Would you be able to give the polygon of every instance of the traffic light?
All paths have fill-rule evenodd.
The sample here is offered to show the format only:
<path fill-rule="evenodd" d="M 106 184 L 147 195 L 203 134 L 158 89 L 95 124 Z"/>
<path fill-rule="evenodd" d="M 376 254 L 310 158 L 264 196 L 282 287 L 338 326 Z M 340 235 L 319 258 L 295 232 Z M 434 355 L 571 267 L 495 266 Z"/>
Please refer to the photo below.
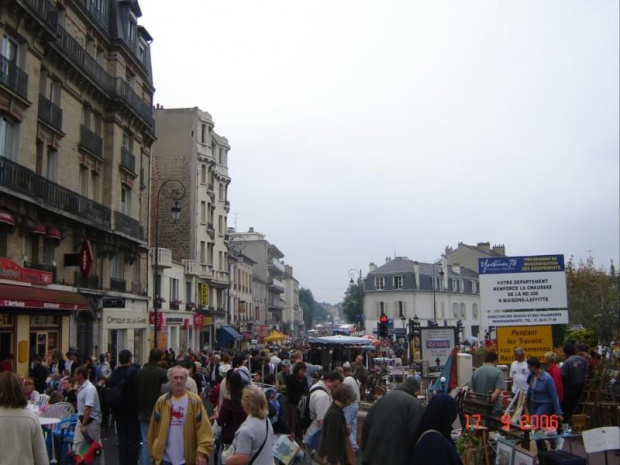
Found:
<path fill-rule="evenodd" d="M 388 318 L 385 314 L 381 314 L 378 325 L 378 335 L 381 339 L 382 338 L 388 337 L 388 328 L 387 321 L 388 323 Z"/>

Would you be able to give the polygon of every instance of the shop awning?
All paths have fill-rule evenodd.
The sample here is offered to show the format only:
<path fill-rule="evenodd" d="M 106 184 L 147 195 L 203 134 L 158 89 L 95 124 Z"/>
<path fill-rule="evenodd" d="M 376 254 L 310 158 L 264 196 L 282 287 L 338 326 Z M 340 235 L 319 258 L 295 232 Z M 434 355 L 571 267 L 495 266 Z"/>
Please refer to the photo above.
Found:
<path fill-rule="evenodd" d="M 3 223 L 7 224 L 11 226 L 15 226 L 15 217 L 10 213 L 4 210 L 0 210 L 0 223 Z"/>
<path fill-rule="evenodd" d="M 6 284 L 0 284 L 0 307 L 11 308 L 16 308 L 58 310 L 86 310 L 88 306 L 86 297 L 76 292 L 43 289 L 26 286 L 21 286 Z"/>
<path fill-rule="evenodd" d="M 51 226 L 46 228 L 46 233 L 47 237 L 54 239 L 61 240 L 62 238 L 61 234 L 58 228 Z"/>
<path fill-rule="evenodd" d="M 40 223 L 37 223 L 30 232 L 33 234 L 46 235 L 46 228 L 44 224 Z"/>
<path fill-rule="evenodd" d="M 238 333 L 235 329 L 229 326 L 222 326 L 220 329 L 220 344 L 224 345 L 230 342 L 234 342 L 239 341 L 244 339 L 242 335 Z"/>

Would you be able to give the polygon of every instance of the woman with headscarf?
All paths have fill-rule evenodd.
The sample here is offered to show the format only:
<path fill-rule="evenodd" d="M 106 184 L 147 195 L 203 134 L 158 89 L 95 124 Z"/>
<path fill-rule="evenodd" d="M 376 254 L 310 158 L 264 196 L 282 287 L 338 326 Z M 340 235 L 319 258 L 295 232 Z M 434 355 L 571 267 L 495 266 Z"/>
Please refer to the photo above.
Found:
<path fill-rule="evenodd" d="M 459 457 L 454 443 L 451 438 L 452 425 L 458 414 L 457 404 L 452 397 L 446 394 L 438 394 L 433 396 L 424 412 L 413 437 L 414 451 L 413 460 L 409 462 L 414 465 L 424 465 L 428 464 L 439 465 L 463 465 Z"/>

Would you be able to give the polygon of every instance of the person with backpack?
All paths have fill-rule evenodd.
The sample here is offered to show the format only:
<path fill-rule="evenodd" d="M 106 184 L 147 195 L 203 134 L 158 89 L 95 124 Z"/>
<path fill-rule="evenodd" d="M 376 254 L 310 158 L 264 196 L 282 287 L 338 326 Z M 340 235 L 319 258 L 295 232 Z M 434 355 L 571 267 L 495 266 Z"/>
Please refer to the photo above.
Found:
<path fill-rule="evenodd" d="M 302 432 L 298 424 L 298 412 L 297 407 L 302 397 L 308 390 L 308 386 L 306 378 L 306 366 L 304 362 L 297 362 L 293 367 L 292 374 L 286 378 L 287 394 L 288 396 L 286 406 L 287 421 L 291 432 L 299 442 L 301 442 Z"/>
<path fill-rule="evenodd" d="M 302 397 L 299 407 L 300 411 L 300 423 L 303 428 L 309 421 L 310 423 L 304 433 L 304 444 L 309 445 L 308 439 L 323 426 L 323 419 L 332 402 L 331 392 L 339 386 L 343 381 L 343 375 L 336 371 L 329 371 L 324 374 L 321 380 L 311 387 L 307 395 L 307 408 L 305 404 L 306 399 Z"/>
<path fill-rule="evenodd" d="M 360 382 L 354 378 L 352 368 L 349 362 L 345 362 L 342 367 L 343 371 L 344 379 L 343 383 L 349 385 L 355 394 L 355 399 L 346 406 L 343 411 L 346 419 L 347 425 L 350 429 L 350 440 L 354 451 L 358 451 L 359 447 L 357 443 L 357 418 L 360 406 Z"/>
<path fill-rule="evenodd" d="M 106 402 L 110 408 L 116 423 L 118 451 L 120 465 L 136 465 L 140 451 L 141 433 L 138 418 L 138 408 L 136 382 L 136 377 L 139 371 L 139 366 L 132 363 L 132 352 L 124 348 L 118 354 L 119 365 L 112 373 L 110 381 L 110 388 L 108 392 Z"/>

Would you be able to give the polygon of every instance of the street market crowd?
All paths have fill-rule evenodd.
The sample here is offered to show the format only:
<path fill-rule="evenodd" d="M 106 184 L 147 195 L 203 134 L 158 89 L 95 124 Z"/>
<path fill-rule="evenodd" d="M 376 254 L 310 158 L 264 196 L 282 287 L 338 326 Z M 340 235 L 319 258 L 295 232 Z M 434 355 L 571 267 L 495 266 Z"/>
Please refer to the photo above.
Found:
<path fill-rule="evenodd" d="M 119 464 L 205 465 L 209 463 L 228 465 L 271 465 L 275 463 L 307 463 L 351 465 L 361 456 L 361 463 L 371 465 L 462 464 L 451 435 L 458 412 L 456 400 L 447 393 L 435 392 L 424 406 L 418 397 L 421 389 L 419 376 L 409 375 L 397 386 L 372 404 L 366 414 L 358 443 L 358 413 L 370 377 L 362 353 L 354 350 L 334 371 L 308 362 L 309 348 L 303 340 L 296 340 L 285 344 L 246 351 L 205 349 L 197 353 L 191 350 L 177 354 L 172 350 L 152 349 L 144 367 L 134 363 L 132 353 L 125 348 L 119 352 L 117 365 L 111 353 L 101 354 L 96 361 L 90 358 L 82 359 L 78 349 L 69 350 L 66 358 L 54 355 L 48 361 L 37 355 L 32 357 L 29 378 L 23 379 L 14 374 L 12 354 L 6 354 L 0 364 L 0 463 L 47 465 L 49 459 L 41 428 L 31 407 L 38 406 L 42 411 L 55 403 L 65 402 L 73 406 L 77 415 L 73 450 L 79 450 L 85 442 L 100 441 L 102 429 L 116 425 Z M 532 415 L 556 415 L 561 422 L 568 421 L 578 402 L 591 369 L 597 362 L 596 353 L 588 354 L 587 348 L 568 343 L 562 348 L 567 358 L 560 368 L 555 353 L 549 352 L 544 359 L 526 358 L 524 349 L 516 348 L 509 373 L 513 395 L 521 397 Z M 489 396 L 499 416 L 501 412 L 500 395 L 506 387 L 503 374 L 497 367 L 497 353 L 488 351 L 483 366 L 474 371 L 469 389 Z M 103 464 L 106 457 L 102 454 L 93 463 Z"/>

